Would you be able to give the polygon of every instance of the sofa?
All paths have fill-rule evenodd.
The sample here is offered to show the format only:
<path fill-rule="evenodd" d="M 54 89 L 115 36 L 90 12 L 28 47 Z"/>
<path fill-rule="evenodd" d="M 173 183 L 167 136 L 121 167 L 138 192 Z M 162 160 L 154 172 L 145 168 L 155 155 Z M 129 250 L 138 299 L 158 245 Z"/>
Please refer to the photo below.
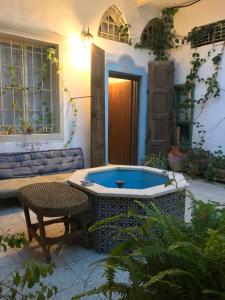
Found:
<path fill-rule="evenodd" d="M 73 148 L 69 149 L 65 149 L 41 151 L 16 153 L 0 153 L 0 199 L 16 198 L 18 189 L 28 184 L 43 182 L 62 182 L 66 183 L 68 178 L 77 170 L 84 168 L 84 162 L 83 153 L 81 148 Z"/>

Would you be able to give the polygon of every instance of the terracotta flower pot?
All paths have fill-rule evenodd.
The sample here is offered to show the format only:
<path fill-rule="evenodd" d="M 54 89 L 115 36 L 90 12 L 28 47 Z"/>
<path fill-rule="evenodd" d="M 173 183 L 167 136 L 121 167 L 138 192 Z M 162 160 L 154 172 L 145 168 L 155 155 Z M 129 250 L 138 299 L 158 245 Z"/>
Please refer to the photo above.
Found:
<path fill-rule="evenodd" d="M 181 151 L 179 147 L 175 146 L 171 146 L 171 150 L 168 155 L 168 159 L 169 165 L 172 170 L 177 172 L 182 171 L 183 171 L 184 167 L 184 161 L 187 156 L 187 153 Z"/>
<path fill-rule="evenodd" d="M 35 131 L 34 130 L 32 127 L 28 127 L 26 131 L 27 131 L 27 134 L 31 134 Z"/>

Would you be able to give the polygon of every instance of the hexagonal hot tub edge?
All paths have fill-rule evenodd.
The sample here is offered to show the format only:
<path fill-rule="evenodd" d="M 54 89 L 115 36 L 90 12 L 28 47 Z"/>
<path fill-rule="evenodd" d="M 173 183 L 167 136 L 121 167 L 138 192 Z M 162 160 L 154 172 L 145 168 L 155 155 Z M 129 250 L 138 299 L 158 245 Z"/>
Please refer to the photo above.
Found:
<path fill-rule="evenodd" d="M 136 199 L 148 205 L 152 200 L 163 213 L 173 215 L 183 219 L 185 211 L 185 191 L 188 184 L 182 174 L 162 170 L 143 166 L 132 166 L 110 165 L 101 167 L 85 169 L 76 171 L 68 180 L 69 184 L 87 193 L 93 206 L 93 220 L 96 222 L 115 215 L 127 213 L 129 209 L 134 208 L 142 215 L 143 212 L 134 200 Z M 115 239 L 115 232 L 105 226 L 93 232 L 92 239 L 95 250 L 101 253 L 107 253 L 122 240 Z M 118 226 L 133 226 L 133 221 L 129 218 L 124 218 L 124 220 L 119 221 Z M 119 188 L 118 181 L 123 184 Z"/>

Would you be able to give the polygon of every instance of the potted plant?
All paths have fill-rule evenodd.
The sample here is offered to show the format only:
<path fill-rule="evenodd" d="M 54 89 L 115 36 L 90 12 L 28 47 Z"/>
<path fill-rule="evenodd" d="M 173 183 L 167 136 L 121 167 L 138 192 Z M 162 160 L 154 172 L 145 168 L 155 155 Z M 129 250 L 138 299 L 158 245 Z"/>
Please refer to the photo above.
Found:
<path fill-rule="evenodd" d="M 5 129 L 5 134 L 7 135 L 16 134 L 16 127 L 14 126 L 6 126 Z"/>
<path fill-rule="evenodd" d="M 208 151 L 204 150 L 200 148 L 193 148 L 188 152 L 186 157 L 184 161 L 184 171 L 188 174 L 193 177 L 204 177 L 204 175 L 208 168 L 208 166 L 210 162 L 211 157 L 211 153 Z"/>
<path fill-rule="evenodd" d="M 176 130 L 175 141 L 175 145 L 173 145 L 172 144 L 171 149 L 168 155 L 168 160 L 170 168 L 175 171 L 183 171 L 184 169 L 184 163 L 187 156 L 187 151 L 180 148 L 180 133 L 179 126 Z"/>
<path fill-rule="evenodd" d="M 207 169 L 205 176 L 207 179 L 211 179 L 217 181 L 225 182 L 225 155 L 223 154 L 222 147 L 220 146 L 218 146 L 218 150 L 213 153 L 215 154 L 212 154 L 212 157 Z M 209 178 L 206 177 L 208 176 Z"/>
<path fill-rule="evenodd" d="M 21 120 L 21 128 L 22 132 L 26 134 L 30 134 L 34 133 L 33 123 L 31 122 L 27 122 L 23 120 Z"/>
<path fill-rule="evenodd" d="M 155 154 L 151 154 L 145 158 L 144 165 L 150 167 L 157 168 L 165 170 L 168 170 L 169 166 L 168 164 L 167 155 L 166 155 L 162 153 L 159 153 Z"/>

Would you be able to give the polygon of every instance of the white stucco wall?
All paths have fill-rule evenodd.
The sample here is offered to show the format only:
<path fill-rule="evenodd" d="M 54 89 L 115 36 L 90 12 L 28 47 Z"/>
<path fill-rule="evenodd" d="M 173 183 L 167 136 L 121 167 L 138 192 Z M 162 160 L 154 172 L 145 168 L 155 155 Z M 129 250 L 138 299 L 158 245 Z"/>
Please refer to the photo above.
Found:
<path fill-rule="evenodd" d="M 224 153 L 225 151 L 225 67 L 224 69 L 225 61 L 225 52 L 221 65 L 221 69 L 219 73 L 219 81 L 221 88 L 221 96 L 216 99 L 212 99 L 208 101 L 206 106 L 200 115 L 200 106 L 195 106 L 194 115 L 194 119 L 204 125 L 205 129 L 207 132 L 205 136 L 206 140 L 203 148 L 213 151 L 217 150 L 218 145 L 222 146 Z M 225 19 L 225 0 L 203 0 L 198 3 L 187 8 L 180 9 L 175 18 L 175 28 L 178 34 L 185 35 L 194 27 L 203 25 Z M 190 63 L 192 54 L 194 50 L 189 47 L 191 46 L 183 46 L 183 47 L 173 52 L 173 57 L 175 61 L 175 84 L 181 84 L 185 82 L 185 78 L 188 74 L 190 70 Z M 216 43 L 216 52 L 209 58 L 200 71 L 200 75 L 206 78 L 212 75 L 212 65 L 211 58 L 222 51 L 222 43 Z M 212 45 L 208 45 L 201 47 L 197 50 L 203 58 L 207 56 L 208 51 L 212 49 Z M 195 99 L 199 99 L 205 92 L 204 86 L 198 84 L 195 93 Z M 193 141 L 198 141 L 199 137 L 196 128 L 193 133 Z"/>
<path fill-rule="evenodd" d="M 127 55 L 132 58 L 136 66 L 147 68 L 147 64 L 152 58 L 147 51 L 135 49 L 125 44 L 99 38 L 97 36 L 100 19 L 107 8 L 113 4 L 117 5 L 123 14 L 127 23 L 132 25 L 130 31 L 133 44 L 138 40 L 144 27 L 149 20 L 159 15 L 159 10 L 147 5 L 137 8 L 134 0 L 63 0 L 42 0 L 38 1 L 30 0 L 1 0 L 0 23 L 16 26 L 30 32 L 54 32 L 63 36 L 60 45 L 62 54 L 60 59 L 63 64 L 63 75 L 65 83 L 74 97 L 90 95 L 90 49 L 83 47 L 80 37 L 81 30 L 89 28 L 94 37 L 94 43 L 106 51 L 106 61 L 113 61 L 117 62 L 122 55 Z M 218 145 L 222 145 L 225 153 L 225 140 L 224 136 L 225 128 L 225 107 L 225 67 L 221 68 L 219 79 L 221 87 L 221 96 L 217 99 L 208 102 L 198 121 L 204 125 L 207 130 L 205 148 L 212 151 L 216 150 Z M 219 20 L 225 19 L 225 0 L 203 0 L 188 8 L 180 9 L 175 18 L 175 28 L 179 34 L 184 35 L 194 27 L 202 25 Z M 77 100 L 78 114 L 77 132 L 70 147 L 81 147 L 84 151 L 86 164 L 89 165 L 90 159 L 90 99 Z M 192 51 L 189 46 L 185 46 L 173 52 L 173 58 L 175 62 L 175 83 L 184 83 L 185 78 L 189 71 Z M 67 104 L 67 99 L 64 95 L 62 111 L 64 118 L 64 135 L 63 139 L 51 140 L 46 136 L 41 142 L 41 150 L 62 148 L 69 135 L 72 124 L 72 118 L 71 107 Z M 31 140 L 31 136 L 24 135 L 20 141 L 7 142 L 0 136 L 0 152 L 26 151 L 20 145 Z M 211 74 L 210 62 L 207 62 L 200 72 L 206 77 Z M 211 45 L 199 48 L 199 52 L 205 57 Z M 200 85 L 196 90 L 196 99 L 205 91 Z M 198 140 L 198 134 L 194 131 L 193 141 Z M 195 107 L 195 119 L 199 113 L 199 109 Z M 220 42 L 217 46 L 218 52 L 221 48 Z M 225 62 L 223 58 L 222 67 Z"/>
<path fill-rule="evenodd" d="M 73 97 L 90 95 L 90 49 L 84 49 L 80 37 L 81 30 L 89 28 L 94 37 L 94 43 L 103 48 L 106 52 L 106 59 L 117 61 L 120 56 L 126 54 L 132 57 L 137 66 L 147 67 L 147 63 L 150 59 L 148 51 L 136 50 L 128 45 L 99 38 L 97 36 L 98 29 L 101 17 L 107 8 L 113 4 L 117 5 L 125 17 L 127 23 L 132 24 L 131 33 L 132 42 L 136 43 L 146 23 L 152 18 L 159 14 L 158 10 L 149 6 L 137 8 L 135 0 L 63 0 L 42 0 L 38 1 L 30 0 L 1 0 L 0 20 L 2 23 L 13 24 L 31 32 L 41 30 L 49 32 L 54 32 L 63 36 L 61 44 L 61 51 L 62 55 L 60 59 L 63 63 L 63 74 L 66 87 L 70 90 Z M 90 99 L 77 100 L 78 114 L 77 132 L 70 147 L 81 147 L 84 151 L 86 164 L 88 165 L 90 161 Z M 48 140 L 47 135 L 41 142 L 41 150 L 47 149 L 62 148 L 68 137 L 72 123 L 72 118 L 71 109 L 68 104 L 65 96 L 63 101 L 64 127 L 64 140 Z M 0 136 L 0 152 L 26 151 L 21 146 L 24 140 L 28 142 L 31 138 L 25 135 L 20 142 L 13 141 L 7 142 Z"/>

